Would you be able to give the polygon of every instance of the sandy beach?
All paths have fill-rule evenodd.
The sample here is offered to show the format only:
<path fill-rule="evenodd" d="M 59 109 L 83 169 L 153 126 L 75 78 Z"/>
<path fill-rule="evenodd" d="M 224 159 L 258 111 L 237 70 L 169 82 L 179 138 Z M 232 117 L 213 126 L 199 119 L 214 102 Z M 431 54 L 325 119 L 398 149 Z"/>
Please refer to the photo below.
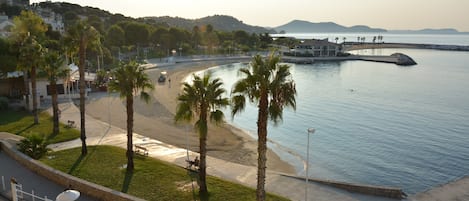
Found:
<path fill-rule="evenodd" d="M 155 88 L 152 92 L 152 98 L 148 104 L 139 99 L 135 99 L 134 106 L 134 132 L 182 148 L 188 148 L 193 151 L 198 151 L 198 135 L 193 128 L 193 124 L 175 124 L 174 119 L 174 115 L 177 104 L 176 98 L 180 90 L 184 78 L 195 72 L 215 66 L 224 64 L 233 63 L 228 61 L 207 61 L 205 62 L 194 62 L 171 65 L 166 67 L 156 68 L 147 70 L 148 74 L 155 84 Z M 226 123 L 220 126 L 209 125 L 208 138 L 208 155 L 217 158 L 240 164 L 253 166 L 257 166 L 257 141 L 250 136 L 239 129 L 238 129 Z M 90 97 L 86 107 L 86 113 L 93 117 L 123 129 L 126 129 L 126 115 L 124 101 L 119 98 L 118 94 L 96 93 L 90 93 Z M 282 160 L 273 151 L 269 150 L 268 155 L 267 166 L 269 170 L 295 174 L 294 167 Z M 157 80 L 161 71 L 167 71 L 169 80 L 163 84 L 158 83 Z M 230 114 L 225 114 L 226 121 L 230 121 L 231 117 Z"/>

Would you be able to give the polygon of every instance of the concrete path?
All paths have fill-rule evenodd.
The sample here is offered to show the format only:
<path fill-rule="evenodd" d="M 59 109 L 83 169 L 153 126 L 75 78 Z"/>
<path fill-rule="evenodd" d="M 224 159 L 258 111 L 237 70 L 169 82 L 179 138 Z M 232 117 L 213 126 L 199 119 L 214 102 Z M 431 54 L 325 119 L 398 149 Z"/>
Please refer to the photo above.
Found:
<path fill-rule="evenodd" d="M 211 157 L 207 157 L 207 173 L 218 177 L 255 188 L 256 182 L 257 168 L 229 162 Z M 87 115 L 86 120 L 87 145 L 111 145 L 126 148 L 127 139 L 125 130 L 113 126 Z M 187 150 L 180 148 L 134 133 L 134 144 L 143 146 L 149 150 L 149 156 L 162 160 L 167 161 L 182 167 L 186 167 Z M 283 176 L 280 173 L 268 171 L 266 182 L 266 190 L 270 192 L 284 196 L 294 200 L 305 200 L 305 181 Z M 307 185 L 308 191 L 308 200 L 315 200 L 319 201 L 334 200 L 350 201 L 359 200 L 390 200 L 394 200 L 391 199 L 352 193 L 312 182 Z M 60 120 L 65 123 L 69 120 L 73 120 L 78 127 L 80 120 L 79 110 L 73 103 L 64 103 L 60 105 L 62 111 Z M 72 141 L 50 145 L 54 151 L 73 148 L 81 146 L 81 141 L 78 139 Z M 189 152 L 189 158 L 193 159 L 199 153 Z"/>

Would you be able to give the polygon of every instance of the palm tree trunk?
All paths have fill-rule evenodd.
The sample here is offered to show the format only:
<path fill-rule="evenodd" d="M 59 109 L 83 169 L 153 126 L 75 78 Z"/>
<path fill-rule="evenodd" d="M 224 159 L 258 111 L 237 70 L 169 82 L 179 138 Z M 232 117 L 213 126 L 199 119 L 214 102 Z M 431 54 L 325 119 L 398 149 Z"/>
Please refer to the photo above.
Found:
<path fill-rule="evenodd" d="M 206 150 L 207 133 L 203 134 L 202 133 L 199 139 L 200 158 L 199 171 L 199 177 L 200 181 L 199 186 L 200 184 L 199 193 L 201 195 L 207 195 L 208 193 L 206 182 L 206 162 L 207 148 Z M 205 123 L 206 125 L 206 120 Z"/>
<path fill-rule="evenodd" d="M 82 156 L 86 155 L 87 153 L 86 139 L 85 124 L 85 91 L 86 85 L 85 87 L 84 70 L 85 66 L 86 48 L 86 44 L 82 41 L 80 45 L 79 52 L 80 61 L 79 62 L 79 69 L 80 95 L 80 138 L 82 142 Z"/>
<path fill-rule="evenodd" d="M 39 124 L 37 106 L 37 94 L 36 77 L 36 68 L 34 65 L 31 69 L 31 84 L 32 92 L 33 106 L 33 110 L 32 110 L 34 118 L 34 124 Z"/>
<path fill-rule="evenodd" d="M 28 73 L 25 69 L 25 71 L 23 71 L 24 88 L 25 102 L 25 108 L 28 112 L 30 108 L 29 105 L 29 86 Z"/>
<path fill-rule="evenodd" d="M 199 126 L 199 138 L 200 163 L 199 166 L 199 194 L 204 197 L 208 195 L 208 192 L 206 182 L 206 157 L 207 151 L 206 146 L 207 134 L 208 130 L 207 123 L 207 114 L 208 106 L 204 103 L 202 101 L 200 108 L 201 110 L 199 118 L 200 123 Z"/>
<path fill-rule="evenodd" d="M 59 132 L 59 116 L 58 99 L 56 82 L 55 81 L 51 81 L 53 82 L 50 82 L 50 89 L 52 98 L 53 116 L 53 135 L 57 135 Z"/>
<path fill-rule="evenodd" d="M 267 94 L 263 93 L 260 98 L 259 105 L 258 120 L 257 124 L 258 128 L 258 170 L 257 180 L 256 199 L 258 201 L 265 201 L 265 189 L 266 167 L 266 163 L 267 159 L 266 155 L 267 147 L 267 130 L 268 112 L 267 114 L 268 103 Z"/>
<path fill-rule="evenodd" d="M 134 156 L 133 151 L 133 95 L 129 95 L 126 99 L 127 119 L 127 139 L 128 137 L 127 144 L 127 151 L 126 153 L 128 161 L 127 166 L 127 170 L 128 172 L 132 172 L 134 170 L 134 166 L 133 157 Z"/>

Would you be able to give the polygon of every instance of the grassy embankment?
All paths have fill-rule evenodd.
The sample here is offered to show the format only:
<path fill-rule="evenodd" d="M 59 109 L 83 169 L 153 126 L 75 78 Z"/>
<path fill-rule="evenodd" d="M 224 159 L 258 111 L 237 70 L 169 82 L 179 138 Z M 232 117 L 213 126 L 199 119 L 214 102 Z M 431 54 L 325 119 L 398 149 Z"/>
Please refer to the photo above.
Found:
<path fill-rule="evenodd" d="M 73 149 L 49 153 L 49 157 L 43 157 L 41 161 L 54 168 L 94 183 L 102 185 L 118 191 L 125 192 L 147 200 L 193 200 L 194 196 L 198 200 L 209 200 L 213 201 L 220 200 L 226 201 L 235 200 L 255 200 L 255 190 L 248 187 L 219 179 L 215 177 L 208 177 L 209 197 L 200 199 L 196 189 L 194 195 L 192 191 L 191 179 L 195 181 L 195 175 L 190 176 L 185 169 L 156 159 L 137 155 L 135 159 L 136 170 L 131 174 L 127 174 L 125 168 L 121 168 L 126 164 L 125 150 L 120 148 L 108 146 L 98 146 L 96 147 L 89 147 L 89 154 L 84 157 L 80 156 L 80 148 Z M 33 118 L 31 114 L 23 111 L 2 111 L 0 114 L 0 131 L 7 132 L 23 136 L 27 136 L 33 134 L 39 134 L 46 137 L 49 143 L 54 143 L 66 141 L 78 138 L 79 134 L 78 130 L 66 128 L 61 124 L 60 133 L 54 137 L 52 134 L 52 123 L 51 116 L 46 113 L 41 113 L 38 126 L 33 124 Z M 277 200 L 282 201 L 287 199 L 277 196 L 268 194 L 267 200 Z"/>
<path fill-rule="evenodd" d="M 125 155 L 125 149 L 111 146 L 90 146 L 88 155 L 84 157 L 80 157 L 80 148 L 71 149 L 57 152 L 50 153 L 48 157 L 44 157 L 41 161 L 59 170 L 86 180 L 95 183 L 148 200 L 169 200 L 173 201 L 180 200 L 197 200 L 209 200 L 214 201 L 221 200 L 226 201 L 251 200 L 255 200 L 255 190 L 245 186 L 222 180 L 218 178 L 209 176 L 207 179 L 209 191 L 209 197 L 203 198 L 199 198 L 197 188 L 193 194 L 191 179 L 195 181 L 195 175 L 189 174 L 187 170 L 169 163 L 148 157 L 136 155 L 135 160 L 135 169 L 133 173 L 127 173 L 124 167 L 127 161 Z M 267 200 L 277 200 L 282 201 L 287 199 L 277 196 L 268 194 Z"/>
<path fill-rule="evenodd" d="M 51 116 L 45 112 L 41 112 L 39 115 L 39 124 L 34 125 L 34 119 L 32 115 L 25 111 L 21 111 L 8 110 L 0 112 L 0 131 L 7 132 L 25 137 L 33 134 L 37 134 L 46 138 L 49 143 L 55 143 L 67 141 L 79 138 L 80 134 L 78 130 L 70 128 L 66 128 L 64 124 L 60 124 L 60 133 L 56 135 L 52 135 L 52 131 L 53 123 Z"/>

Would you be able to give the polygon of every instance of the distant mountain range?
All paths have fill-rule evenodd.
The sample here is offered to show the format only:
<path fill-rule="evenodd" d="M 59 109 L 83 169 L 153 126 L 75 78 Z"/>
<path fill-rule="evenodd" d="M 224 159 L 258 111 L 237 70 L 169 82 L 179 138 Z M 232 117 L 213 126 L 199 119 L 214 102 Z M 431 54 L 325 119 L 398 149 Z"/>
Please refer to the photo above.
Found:
<path fill-rule="evenodd" d="M 215 16 L 210 16 L 202 18 L 191 20 L 193 19 L 188 19 L 177 17 L 171 17 L 167 16 L 159 17 L 144 17 L 145 21 L 153 21 L 153 23 L 165 24 L 169 26 L 172 26 L 185 29 L 190 30 L 195 26 L 203 26 L 208 24 L 212 25 L 215 30 L 230 31 L 243 30 L 250 33 L 276 33 L 273 30 L 258 26 L 254 26 L 248 25 L 237 19 L 231 16 L 223 15 L 213 15 Z"/>
<path fill-rule="evenodd" d="M 379 32 L 409 34 L 469 34 L 469 32 L 460 32 L 455 29 L 448 28 L 442 29 L 433 29 L 411 30 L 388 30 L 380 28 L 371 28 L 368 26 L 363 25 L 359 25 L 348 27 L 343 26 L 332 22 L 325 22 L 315 23 L 307 21 L 298 20 L 294 20 L 286 24 L 273 28 L 277 33 L 329 33 L 346 32 L 350 33 L 359 32 L 363 33 L 370 32 Z"/>
<path fill-rule="evenodd" d="M 392 33 L 409 34 L 469 34 L 469 32 L 459 32 L 458 30 L 449 28 L 445 28 L 447 29 L 431 29 L 413 30 L 389 30 L 388 33 Z"/>
<path fill-rule="evenodd" d="M 306 21 L 298 20 L 294 20 L 286 24 L 274 28 L 278 33 L 282 32 L 291 33 L 305 33 L 338 32 L 385 32 L 388 30 L 376 28 L 371 28 L 367 26 L 363 25 L 358 25 L 350 27 L 346 27 L 332 22 L 325 22 L 315 23 Z"/>
<path fill-rule="evenodd" d="M 228 31 L 232 31 L 243 30 L 250 33 L 280 33 L 284 32 L 289 33 L 309 33 L 342 32 L 359 32 L 363 33 L 370 32 L 378 32 L 410 34 L 469 34 L 469 32 L 458 32 L 457 30 L 449 28 L 443 29 L 402 30 L 388 30 L 380 28 L 371 28 L 365 25 L 359 25 L 348 27 L 337 24 L 333 22 L 322 22 L 316 23 L 300 20 L 294 20 L 286 24 L 272 28 L 249 25 L 231 16 L 223 15 L 215 15 L 197 19 L 188 19 L 177 17 L 161 16 L 163 17 L 146 17 L 135 19 L 118 14 L 112 14 L 107 11 L 102 10 L 98 8 L 80 6 L 80 5 L 62 2 L 49 2 L 47 1 L 38 3 L 41 7 L 53 9 L 53 11 L 63 15 L 72 12 L 81 16 L 98 16 L 104 20 L 113 22 L 125 20 L 135 20 L 157 25 L 161 25 L 169 27 L 179 27 L 191 31 L 194 26 L 204 26 L 209 24 L 212 25 L 215 30 Z"/>

